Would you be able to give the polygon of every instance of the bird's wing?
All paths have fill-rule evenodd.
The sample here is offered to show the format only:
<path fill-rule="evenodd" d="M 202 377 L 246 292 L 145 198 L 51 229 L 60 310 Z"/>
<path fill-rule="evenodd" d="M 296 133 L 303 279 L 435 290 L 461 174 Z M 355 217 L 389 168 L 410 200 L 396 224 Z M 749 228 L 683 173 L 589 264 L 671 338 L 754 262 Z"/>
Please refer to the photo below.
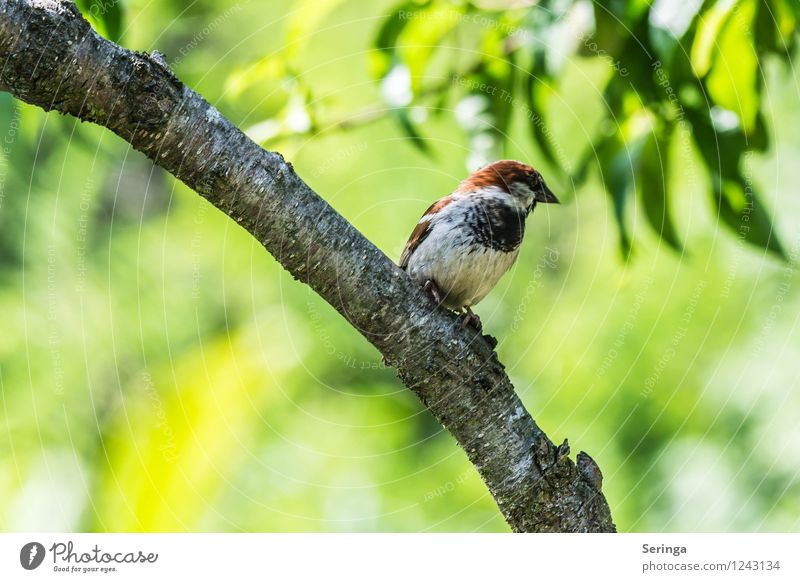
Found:
<path fill-rule="evenodd" d="M 430 233 L 432 219 L 445 207 L 454 201 L 454 197 L 451 195 L 443 198 L 434 203 L 427 209 L 418 223 L 415 227 L 405 246 L 400 259 L 399 265 L 402 269 L 406 269 L 410 258 L 415 249 L 425 240 Z"/>

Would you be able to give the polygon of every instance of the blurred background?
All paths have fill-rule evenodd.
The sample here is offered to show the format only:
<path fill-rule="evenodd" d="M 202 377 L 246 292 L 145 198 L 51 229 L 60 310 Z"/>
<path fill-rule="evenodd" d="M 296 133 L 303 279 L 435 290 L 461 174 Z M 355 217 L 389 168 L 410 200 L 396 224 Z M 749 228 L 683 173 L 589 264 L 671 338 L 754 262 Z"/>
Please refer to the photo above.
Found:
<path fill-rule="evenodd" d="M 516 158 L 536 165 L 564 204 L 536 210 L 517 265 L 477 309 L 527 408 L 550 437 L 591 453 L 604 472 L 604 490 L 621 531 L 800 531 L 800 276 L 800 201 L 795 174 L 800 160 L 800 86 L 794 64 L 799 8 L 794 0 L 588 1 L 461 0 L 125 1 L 79 1 L 98 32 L 133 50 L 160 50 L 177 74 L 260 144 L 284 153 L 305 180 L 394 261 L 423 210 L 476 167 L 498 158 Z M 461 451 L 361 336 L 305 286 L 292 280 L 247 233 L 110 132 L 0 96 L 0 530 L 78 531 L 509 531 L 490 496 Z"/>

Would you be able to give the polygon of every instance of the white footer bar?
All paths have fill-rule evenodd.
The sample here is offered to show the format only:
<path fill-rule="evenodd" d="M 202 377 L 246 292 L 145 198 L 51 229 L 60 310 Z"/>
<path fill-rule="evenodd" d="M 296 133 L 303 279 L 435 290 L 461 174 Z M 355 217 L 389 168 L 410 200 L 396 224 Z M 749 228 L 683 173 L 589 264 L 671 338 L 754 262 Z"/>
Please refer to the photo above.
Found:
<path fill-rule="evenodd" d="M 110 534 L 0 534 L 0 580 L 176 580 L 195 575 L 207 579 L 223 577 L 227 581 L 258 579 L 279 580 L 413 581 L 422 580 L 544 580 L 563 579 L 664 580 L 800 580 L 800 534 L 619 534 L 615 535 L 515 534 Z"/>

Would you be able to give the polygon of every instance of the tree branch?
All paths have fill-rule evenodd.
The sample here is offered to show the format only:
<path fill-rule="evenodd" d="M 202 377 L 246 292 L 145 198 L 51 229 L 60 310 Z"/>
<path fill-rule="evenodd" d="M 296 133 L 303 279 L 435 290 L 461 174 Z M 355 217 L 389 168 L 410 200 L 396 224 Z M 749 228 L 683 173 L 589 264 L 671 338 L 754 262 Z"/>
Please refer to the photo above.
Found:
<path fill-rule="evenodd" d="M 382 353 L 387 363 L 397 369 L 400 378 L 453 435 L 479 472 L 513 531 L 615 531 L 606 500 L 600 491 L 601 475 L 595 463 L 583 452 L 574 464 L 568 457 L 568 445 L 556 447 L 538 427 L 523 406 L 488 341 L 472 329 L 462 330 L 451 312 L 436 308 L 431 299 L 383 254 L 305 184 L 279 154 L 261 149 L 196 93 L 181 83 L 168 69 L 162 57 L 126 50 L 96 35 L 72 2 L 65 0 L 0 0 L 0 88 L 27 102 L 105 126 L 213 203 L 255 237 L 295 278 L 306 282 Z"/>

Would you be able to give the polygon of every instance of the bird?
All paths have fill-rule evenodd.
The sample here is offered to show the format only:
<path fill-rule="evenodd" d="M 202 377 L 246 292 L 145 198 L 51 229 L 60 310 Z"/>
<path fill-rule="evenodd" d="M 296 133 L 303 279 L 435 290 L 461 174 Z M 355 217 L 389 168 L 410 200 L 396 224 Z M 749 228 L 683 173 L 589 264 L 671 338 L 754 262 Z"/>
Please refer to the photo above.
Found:
<path fill-rule="evenodd" d="M 460 183 L 452 193 L 438 200 L 427 209 L 413 230 L 402 252 L 399 267 L 431 294 L 436 303 L 460 314 L 463 328 L 471 324 L 480 331 L 482 327 L 480 319 L 471 309 L 489 293 L 517 259 L 525 229 L 525 221 L 539 203 L 560 203 L 545 183 L 540 173 L 529 165 L 515 160 L 501 160 L 478 169 Z"/>

